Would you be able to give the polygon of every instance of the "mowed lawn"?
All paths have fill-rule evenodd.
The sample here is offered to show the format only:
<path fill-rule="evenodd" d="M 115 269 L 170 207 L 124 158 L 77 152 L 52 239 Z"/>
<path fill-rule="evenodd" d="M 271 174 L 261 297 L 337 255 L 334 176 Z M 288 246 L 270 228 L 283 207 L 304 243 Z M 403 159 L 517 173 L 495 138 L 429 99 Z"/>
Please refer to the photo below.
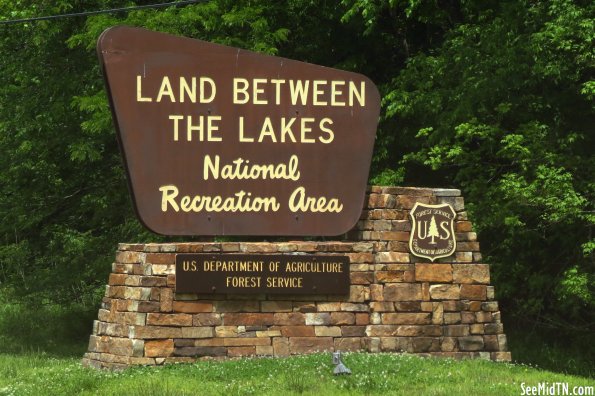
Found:
<path fill-rule="evenodd" d="M 447 359 L 425 358 L 401 354 L 387 354 L 349 353 L 344 355 L 344 362 L 354 373 L 347 376 L 333 376 L 330 353 L 284 358 L 250 358 L 219 361 L 211 360 L 190 364 L 179 364 L 160 367 L 139 367 L 120 372 L 101 371 L 81 367 L 79 358 L 54 358 L 38 353 L 22 354 L 0 354 L 0 395 L 182 395 L 334 395 L 353 394 L 360 395 L 522 395 L 521 384 L 536 386 L 541 382 L 552 384 L 556 382 L 568 383 L 571 394 L 574 386 L 595 386 L 595 379 L 555 373 L 528 366 L 477 360 L 456 361 Z"/>

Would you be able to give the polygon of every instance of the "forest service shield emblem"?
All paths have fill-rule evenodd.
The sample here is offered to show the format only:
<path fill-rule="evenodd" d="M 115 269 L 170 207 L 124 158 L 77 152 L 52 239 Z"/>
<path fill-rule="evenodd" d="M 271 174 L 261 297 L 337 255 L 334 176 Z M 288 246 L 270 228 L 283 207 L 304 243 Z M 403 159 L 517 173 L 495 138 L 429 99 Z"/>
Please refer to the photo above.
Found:
<path fill-rule="evenodd" d="M 456 246 L 456 239 L 454 229 L 454 222 L 456 213 L 450 204 L 446 204 L 434 205 L 424 204 L 417 202 L 410 213 L 412 228 L 409 241 L 409 247 L 412 254 L 416 256 L 429 259 L 433 262 L 436 259 L 449 256 L 454 253 Z"/>

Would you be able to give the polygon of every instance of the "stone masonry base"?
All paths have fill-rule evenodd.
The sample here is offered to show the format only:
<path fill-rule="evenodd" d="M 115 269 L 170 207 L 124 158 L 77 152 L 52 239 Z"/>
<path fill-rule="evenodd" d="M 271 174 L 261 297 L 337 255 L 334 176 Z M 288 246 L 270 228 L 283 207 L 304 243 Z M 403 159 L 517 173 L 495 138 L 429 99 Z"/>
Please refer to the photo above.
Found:
<path fill-rule="evenodd" d="M 131 365 L 158 365 L 175 362 L 192 362 L 203 357 L 283 356 L 321 351 L 362 351 L 375 352 L 402 351 L 415 354 L 460 358 L 477 358 L 510 361 L 507 345 L 497 301 L 494 300 L 494 287 L 490 286 L 489 265 L 483 263 L 477 238 L 467 217 L 459 190 L 439 189 L 383 187 L 373 186 L 369 190 L 361 219 L 353 230 L 339 240 L 330 242 L 304 241 L 278 242 L 210 242 L 155 244 L 120 244 L 101 308 L 94 324 L 88 350 L 83 359 L 85 365 L 100 368 L 121 369 Z M 319 295 L 300 296 L 288 295 L 179 294 L 175 292 L 175 254 L 188 252 L 343 255 L 350 256 L 350 294 L 345 296 Z M 455 228 L 458 248 L 453 255 L 433 262 L 409 254 L 408 243 L 411 227 L 408 212 L 416 202 L 433 204 L 450 203 L 457 213 Z"/>

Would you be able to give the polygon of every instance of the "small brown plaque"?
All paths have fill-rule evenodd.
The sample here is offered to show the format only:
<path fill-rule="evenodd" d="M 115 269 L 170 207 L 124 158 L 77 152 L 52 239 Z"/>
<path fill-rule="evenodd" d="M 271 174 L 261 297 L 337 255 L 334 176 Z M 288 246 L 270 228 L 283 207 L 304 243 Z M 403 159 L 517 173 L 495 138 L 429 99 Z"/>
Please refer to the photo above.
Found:
<path fill-rule="evenodd" d="M 349 276 L 349 256 L 277 255 L 244 255 L 222 254 L 176 254 L 176 292 L 184 293 L 271 294 L 349 294 L 350 281 Z"/>
<path fill-rule="evenodd" d="M 410 250 L 413 255 L 429 259 L 433 262 L 436 259 L 449 256 L 454 253 L 456 246 L 456 239 L 454 229 L 454 221 L 456 213 L 450 204 L 432 205 L 428 205 L 417 202 L 410 213 L 412 224 L 412 228 L 409 243 Z"/>

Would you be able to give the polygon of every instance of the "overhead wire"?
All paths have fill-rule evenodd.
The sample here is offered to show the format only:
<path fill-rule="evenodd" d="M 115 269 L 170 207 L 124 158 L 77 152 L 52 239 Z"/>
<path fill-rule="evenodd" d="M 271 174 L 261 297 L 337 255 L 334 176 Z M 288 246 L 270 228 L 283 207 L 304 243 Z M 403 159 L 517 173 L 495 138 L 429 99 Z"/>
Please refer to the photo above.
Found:
<path fill-rule="evenodd" d="M 9 20 L 0 20 L 0 25 L 9 25 L 23 23 L 66 18 L 105 14 L 131 11 L 145 9 L 152 9 L 163 8 L 171 6 L 180 6 L 203 2 L 207 0 L 182 0 L 180 1 L 176 1 L 146 5 L 142 5 L 109 9 L 71 13 L 35 17 Z"/>

